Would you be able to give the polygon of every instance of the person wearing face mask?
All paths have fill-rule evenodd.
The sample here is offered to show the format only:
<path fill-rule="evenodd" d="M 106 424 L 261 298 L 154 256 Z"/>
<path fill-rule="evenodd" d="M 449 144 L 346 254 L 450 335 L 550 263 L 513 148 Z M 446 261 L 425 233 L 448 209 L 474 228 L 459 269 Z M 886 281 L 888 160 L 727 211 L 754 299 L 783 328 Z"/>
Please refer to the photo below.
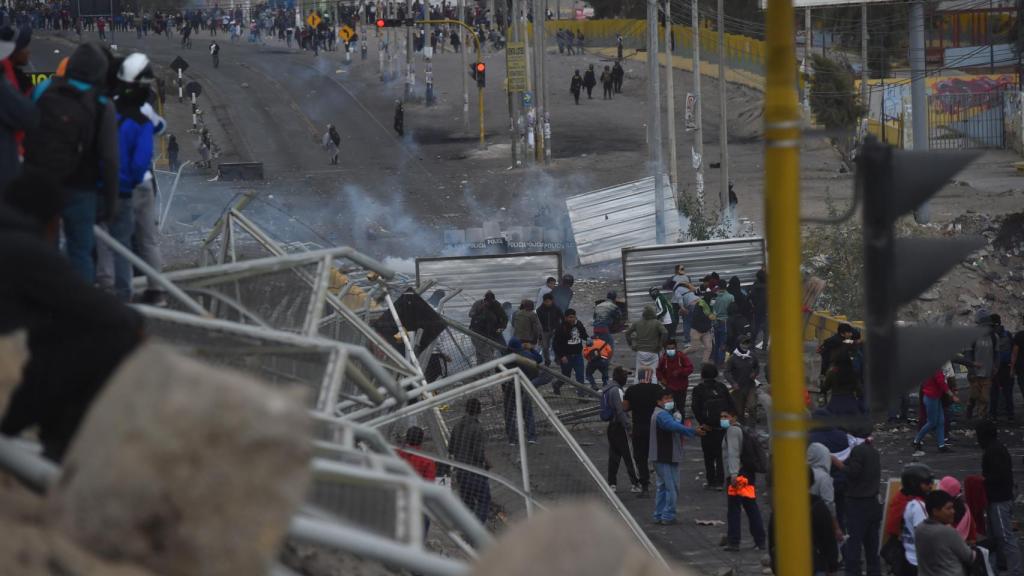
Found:
<path fill-rule="evenodd" d="M 757 549 L 762 550 L 766 549 L 766 533 L 760 511 L 757 503 L 756 474 L 748 462 L 744 462 L 743 448 L 745 431 L 738 422 L 736 410 L 726 409 L 719 414 L 719 426 L 725 430 L 725 439 L 722 443 L 727 475 L 728 495 L 726 551 L 735 552 L 740 551 L 741 523 L 740 509 L 745 510 L 748 519 L 749 529 Z"/>
<path fill-rule="evenodd" d="M 742 423 L 746 426 L 753 427 L 756 422 L 757 384 L 756 380 L 759 374 L 759 361 L 752 353 L 750 336 L 745 335 L 740 338 L 738 347 L 734 350 L 726 364 L 725 373 L 726 378 L 732 387 L 732 393 L 736 408 Z"/>
<path fill-rule="evenodd" d="M 683 454 L 682 442 L 679 437 L 693 437 L 697 435 L 703 436 L 706 430 L 702 427 L 695 429 L 684 425 L 674 419 L 672 413 L 675 408 L 671 390 L 663 389 L 651 418 L 650 433 L 649 458 L 654 464 L 656 475 L 656 492 L 655 509 L 653 519 L 655 524 L 664 525 L 677 524 L 676 515 L 676 506 L 678 493 L 679 467 Z"/>
<path fill-rule="evenodd" d="M 706 475 L 704 489 L 722 491 L 725 478 L 722 449 L 725 431 L 720 425 L 720 413 L 725 410 L 734 411 L 733 401 L 726 386 L 718 380 L 718 370 L 713 364 L 705 363 L 701 371 L 701 380 L 694 390 L 691 401 L 692 410 L 698 422 L 708 432 L 701 439 Z"/>
<path fill-rule="evenodd" d="M 693 371 L 693 365 L 686 355 L 678 351 L 675 339 L 668 339 L 665 344 L 665 348 L 659 359 L 656 371 L 658 382 L 662 383 L 672 394 L 675 407 L 681 416 L 684 412 L 689 378 Z"/>

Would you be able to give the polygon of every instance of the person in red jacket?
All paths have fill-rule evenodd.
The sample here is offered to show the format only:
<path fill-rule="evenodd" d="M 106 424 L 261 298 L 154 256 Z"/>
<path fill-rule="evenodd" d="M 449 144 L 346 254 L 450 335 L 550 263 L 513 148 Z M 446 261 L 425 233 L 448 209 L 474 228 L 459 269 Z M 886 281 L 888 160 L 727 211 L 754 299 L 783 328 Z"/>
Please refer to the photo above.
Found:
<path fill-rule="evenodd" d="M 945 433 L 944 412 L 942 402 L 944 397 L 949 396 L 954 402 L 958 401 L 956 397 L 950 390 L 942 371 L 938 370 L 927 380 L 922 388 L 922 392 L 927 413 L 928 421 L 918 432 L 913 442 L 915 451 L 914 456 L 923 456 L 923 439 L 928 432 L 932 432 L 936 438 L 939 452 L 949 452 L 950 448 L 945 444 Z"/>
<path fill-rule="evenodd" d="M 407 451 L 402 449 L 397 449 L 397 454 L 411 466 L 420 477 L 429 482 L 436 481 L 437 465 L 435 461 L 425 457 Z M 423 429 L 417 426 L 412 426 L 407 430 L 405 440 L 405 447 L 413 451 L 420 452 L 424 437 L 424 433 Z M 427 535 L 430 525 L 430 520 L 428 516 L 424 514 L 423 542 L 427 542 Z"/>
<path fill-rule="evenodd" d="M 675 339 L 668 339 L 665 344 L 656 369 L 657 380 L 672 393 L 674 404 L 681 416 L 684 412 L 686 396 L 688 388 L 688 379 L 694 369 L 692 363 L 686 355 L 677 349 L 677 345 Z"/>

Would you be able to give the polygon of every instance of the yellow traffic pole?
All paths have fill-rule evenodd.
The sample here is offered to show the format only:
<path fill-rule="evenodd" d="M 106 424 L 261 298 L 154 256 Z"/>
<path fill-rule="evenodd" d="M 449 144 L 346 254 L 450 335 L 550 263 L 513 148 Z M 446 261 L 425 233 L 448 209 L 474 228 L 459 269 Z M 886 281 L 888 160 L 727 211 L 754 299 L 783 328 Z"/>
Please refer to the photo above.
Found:
<path fill-rule="evenodd" d="M 767 241 L 769 261 L 769 315 L 772 325 L 769 359 L 772 387 L 772 464 L 773 508 L 777 533 L 777 573 L 789 576 L 810 576 L 812 569 L 809 492 L 806 456 L 807 417 L 804 402 L 804 380 L 802 318 L 802 286 L 800 270 L 801 243 L 799 213 L 799 153 L 801 120 L 798 105 L 795 48 L 794 10 L 791 0 L 767 0 L 767 69 L 765 99 L 765 205 Z"/>
<path fill-rule="evenodd" d="M 461 21 L 448 19 L 427 19 L 425 20 L 417 20 L 416 24 L 447 25 L 456 25 L 465 29 L 471 36 L 474 42 L 476 57 L 476 64 L 482 63 L 481 43 L 479 38 L 474 29 Z M 480 148 L 486 148 L 485 134 L 484 91 L 483 87 L 478 87 L 479 121 Z"/>

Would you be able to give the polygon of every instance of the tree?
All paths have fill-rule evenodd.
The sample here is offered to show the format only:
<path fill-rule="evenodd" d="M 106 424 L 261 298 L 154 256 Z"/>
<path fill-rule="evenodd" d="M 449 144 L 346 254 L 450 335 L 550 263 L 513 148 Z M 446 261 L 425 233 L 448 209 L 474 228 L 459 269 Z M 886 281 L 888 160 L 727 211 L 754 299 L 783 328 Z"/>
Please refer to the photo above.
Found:
<path fill-rule="evenodd" d="M 863 112 L 863 108 L 858 102 L 851 73 L 838 63 L 819 55 L 812 55 L 812 65 L 814 73 L 810 80 L 810 102 L 811 108 L 818 122 L 830 130 L 848 129 L 854 127 Z"/>

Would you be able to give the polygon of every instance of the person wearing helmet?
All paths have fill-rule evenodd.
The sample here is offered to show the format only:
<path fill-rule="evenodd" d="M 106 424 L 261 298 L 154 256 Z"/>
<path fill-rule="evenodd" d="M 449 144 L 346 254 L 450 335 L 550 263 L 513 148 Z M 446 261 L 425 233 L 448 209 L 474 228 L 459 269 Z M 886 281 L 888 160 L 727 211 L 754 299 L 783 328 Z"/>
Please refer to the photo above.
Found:
<path fill-rule="evenodd" d="M 142 258 L 159 271 L 162 262 L 155 225 L 155 197 L 151 168 L 153 156 L 153 140 L 158 128 L 163 131 L 164 122 L 150 107 L 146 110 L 154 76 L 149 58 L 141 53 L 133 53 L 125 58 L 117 72 L 118 87 L 115 99 L 119 130 L 120 166 L 118 207 L 109 225 L 110 234 L 125 247 L 139 246 Z M 123 301 L 130 301 L 132 269 L 130 264 L 124 257 L 114 256 L 104 249 L 97 252 L 101 270 L 97 277 L 101 287 L 111 289 Z"/>

